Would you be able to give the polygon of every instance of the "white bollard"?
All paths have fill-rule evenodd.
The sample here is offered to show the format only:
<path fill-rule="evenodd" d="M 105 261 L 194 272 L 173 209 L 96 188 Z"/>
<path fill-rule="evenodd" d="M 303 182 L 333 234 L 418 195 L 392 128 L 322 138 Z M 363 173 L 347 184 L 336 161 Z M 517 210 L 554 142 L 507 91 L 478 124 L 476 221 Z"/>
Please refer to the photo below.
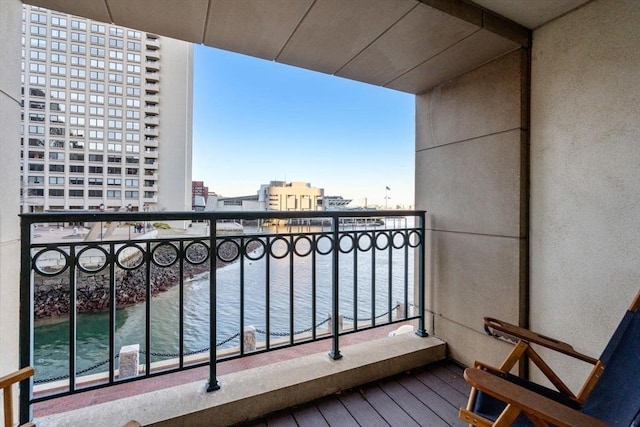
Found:
<path fill-rule="evenodd" d="M 344 318 L 342 314 L 338 314 L 338 331 L 342 333 L 343 329 Z M 329 315 L 328 329 L 330 333 L 331 333 L 333 326 L 333 319 L 330 313 Z"/>
<path fill-rule="evenodd" d="M 244 344 L 244 351 L 247 352 L 256 351 L 256 328 L 253 326 L 248 326 L 244 328 L 243 340 Z"/>
<path fill-rule="evenodd" d="M 134 344 L 121 347 L 119 354 L 119 379 L 133 377 L 138 375 L 139 359 L 140 348 L 139 344 Z"/>

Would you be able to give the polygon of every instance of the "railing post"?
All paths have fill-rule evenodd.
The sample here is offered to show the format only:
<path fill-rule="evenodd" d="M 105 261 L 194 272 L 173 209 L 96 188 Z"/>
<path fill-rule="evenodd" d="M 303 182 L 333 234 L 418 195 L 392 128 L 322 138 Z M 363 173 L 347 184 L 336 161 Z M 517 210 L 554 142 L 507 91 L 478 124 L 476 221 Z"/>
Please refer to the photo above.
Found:
<path fill-rule="evenodd" d="M 425 247 L 426 243 L 425 228 L 425 220 L 426 212 L 422 211 L 418 216 L 419 224 L 419 235 L 421 239 L 418 252 L 418 297 L 419 323 L 418 328 L 416 331 L 416 335 L 423 337 L 429 336 L 425 329 L 425 312 L 424 308 L 425 288 Z"/>
<path fill-rule="evenodd" d="M 20 319 L 20 346 L 19 350 L 20 364 L 20 368 L 24 368 L 32 365 L 32 350 L 33 338 L 32 321 L 33 297 L 31 275 L 31 261 L 30 254 L 31 232 L 32 222 L 23 217 L 21 220 L 21 247 L 20 286 L 20 305 L 19 309 Z M 32 396 L 33 378 L 21 382 L 19 388 L 20 392 L 19 399 L 19 414 L 20 424 L 31 422 L 32 414 L 30 402 Z"/>
<path fill-rule="evenodd" d="M 339 223 L 337 215 L 333 215 L 332 230 L 333 237 L 332 260 L 332 309 L 331 318 L 335 320 L 339 319 L 339 273 L 338 268 L 339 256 Z M 339 350 L 339 321 L 334 321 L 331 326 L 332 340 L 332 350 L 328 355 L 334 360 L 339 360 L 342 356 Z"/>
<path fill-rule="evenodd" d="M 207 385 L 206 392 L 212 392 L 221 388 L 216 376 L 217 352 L 216 342 L 217 338 L 216 324 L 217 290 L 217 278 L 216 267 L 217 255 L 216 236 L 217 232 L 216 227 L 217 223 L 215 219 L 211 219 L 210 230 L 210 272 L 209 276 L 210 280 L 209 292 L 210 318 L 210 349 L 209 372 L 209 379 Z"/>

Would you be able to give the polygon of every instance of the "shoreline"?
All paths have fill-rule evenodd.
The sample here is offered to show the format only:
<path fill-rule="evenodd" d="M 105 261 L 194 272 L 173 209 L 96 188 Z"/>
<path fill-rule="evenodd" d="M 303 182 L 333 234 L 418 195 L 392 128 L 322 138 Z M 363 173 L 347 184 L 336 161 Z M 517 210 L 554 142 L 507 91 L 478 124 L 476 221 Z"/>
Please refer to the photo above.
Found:
<path fill-rule="evenodd" d="M 68 318 L 70 307 L 70 292 L 69 277 L 63 273 L 59 276 L 49 277 L 36 276 L 34 280 L 34 320 L 39 321 Z M 76 278 L 76 313 L 92 313 L 103 312 L 109 309 L 110 299 L 110 280 L 108 268 L 101 272 L 90 274 L 79 271 Z M 122 308 L 144 302 L 146 298 L 147 284 L 143 265 L 134 270 L 122 270 L 115 272 L 115 286 L 116 308 Z M 180 282 L 179 271 L 179 262 L 167 267 L 160 267 L 152 263 L 149 276 L 151 297 L 175 287 Z M 185 260 L 183 267 L 183 283 L 190 282 L 205 274 L 210 272 L 210 262 L 205 262 L 198 265 L 194 265 Z M 216 258 L 216 270 L 232 263 L 223 261 Z M 224 245 L 218 247 L 218 252 L 225 252 L 230 249 Z M 232 258 L 234 254 L 223 253 L 218 255 L 224 258 Z M 256 248 L 247 248 L 248 253 Z"/>

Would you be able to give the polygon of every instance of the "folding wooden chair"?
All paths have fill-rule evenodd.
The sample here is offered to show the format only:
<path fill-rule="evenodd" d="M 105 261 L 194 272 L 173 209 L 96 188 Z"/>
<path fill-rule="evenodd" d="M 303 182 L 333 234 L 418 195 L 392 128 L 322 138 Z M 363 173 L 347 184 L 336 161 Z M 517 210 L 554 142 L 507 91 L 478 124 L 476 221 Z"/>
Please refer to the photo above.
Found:
<path fill-rule="evenodd" d="M 640 291 L 630 306 L 599 359 L 595 359 L 577 352 L 568 344 L 492 318 L 485 318 L 485 329 L 492 335 L 506 338 L 515 342 L 514 348 L 500 367 L 496 368 L 477 362 L 474 367 L 465 370 L 465 378 L 472 388 L 467 408 L 460 409 L 459 415 L 462 420 L 473 426 L 545 426 L 549 425 L 564 426 L 603 426 L 640 427 Z M 533 345 L 539 345 L 562 353 L 593 365 L 591 372 L 578 394 L 574 394 L 534 350 Z M 509 373 L 517 361 L 526 356 L 531 360 L 558 390 L 553 390 L 531 382 Z"/>
<path fill-rule="evenodd" d="M 18 371 L 2 377 L 0 377 L 0 387 L 3 392 L 4 408 L 3 406 L 4 416 L 4 426 L 9 427 L 13 426 L 13 396 L 12 389 L 13 385 L 22 381 L 34 375 L 34 369 L 31 367 L 27 367 Z M 32 422 L 21 425 L 25 427 L 35 426 Z"/>

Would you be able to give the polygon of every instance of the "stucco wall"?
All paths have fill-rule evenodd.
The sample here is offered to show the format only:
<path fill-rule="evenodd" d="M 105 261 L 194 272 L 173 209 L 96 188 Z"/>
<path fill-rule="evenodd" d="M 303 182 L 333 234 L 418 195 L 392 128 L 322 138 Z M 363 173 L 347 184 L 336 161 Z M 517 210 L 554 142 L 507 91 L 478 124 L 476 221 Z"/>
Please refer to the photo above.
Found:
<path fill-rule="evenodd" d="M 169 60 L 161 61 L 160 101 L 160 111 L 158 173 L 158 203 L 157 208 L 172 211 L 191 211 L 192 179 L 192 126 L 193 104 L 193 46 L 186 42 L 164 37 L 161 40 L 160 50 L 162 57 Z"/>
<path fill-rule="evenodd" d="M 531 326 L 541 332 L 574 343 L 577 349 L 597 358 L 640 285 L 640 51 L 640 8 L 637 0 L 604 0 L 593 2 L 535 31 L 533 35 L 531 121 L 531 246 Z M 557 358 L 553 363 L 569 375 L 571 385 L 576 386 L 583 372 L 565 359 Z"/>
<path fill-rule="evenodd" d="M 20 186 L 19 173 L 21 95 L 20 90 L 20 51 L 22 3 L 18 0 L 0 0 L 0 44 L 0 109 L 0 157 L 3 169 L 0 190 L 0 376 L 16 370 L 18 366 L 19 282 L 20 253 L 19 230 L 19 192 Z M 0 406 L 0 418 L 4 416 Z M 13 412 L 17 417 L 17 406 Z"/>
<path fill-rule="evenodd" d="M 518 324 L 526 310 L 522 304 L 527 282 L 527 178 L 528 157 L 527 134 L 528 112 L 526 108 L 528 58 L 524 49 L 509 54 L 416 97 L 416 207 L 428 210 L 427 229 L 426 307 L 431 313 L 428 330 L 447 341 L 450 357 L 470 366 L 477 359 L 496 364 L 508 351 L 501 343 L 486 336 L 482 329 L 482 317 L 488 314 Z"/>

